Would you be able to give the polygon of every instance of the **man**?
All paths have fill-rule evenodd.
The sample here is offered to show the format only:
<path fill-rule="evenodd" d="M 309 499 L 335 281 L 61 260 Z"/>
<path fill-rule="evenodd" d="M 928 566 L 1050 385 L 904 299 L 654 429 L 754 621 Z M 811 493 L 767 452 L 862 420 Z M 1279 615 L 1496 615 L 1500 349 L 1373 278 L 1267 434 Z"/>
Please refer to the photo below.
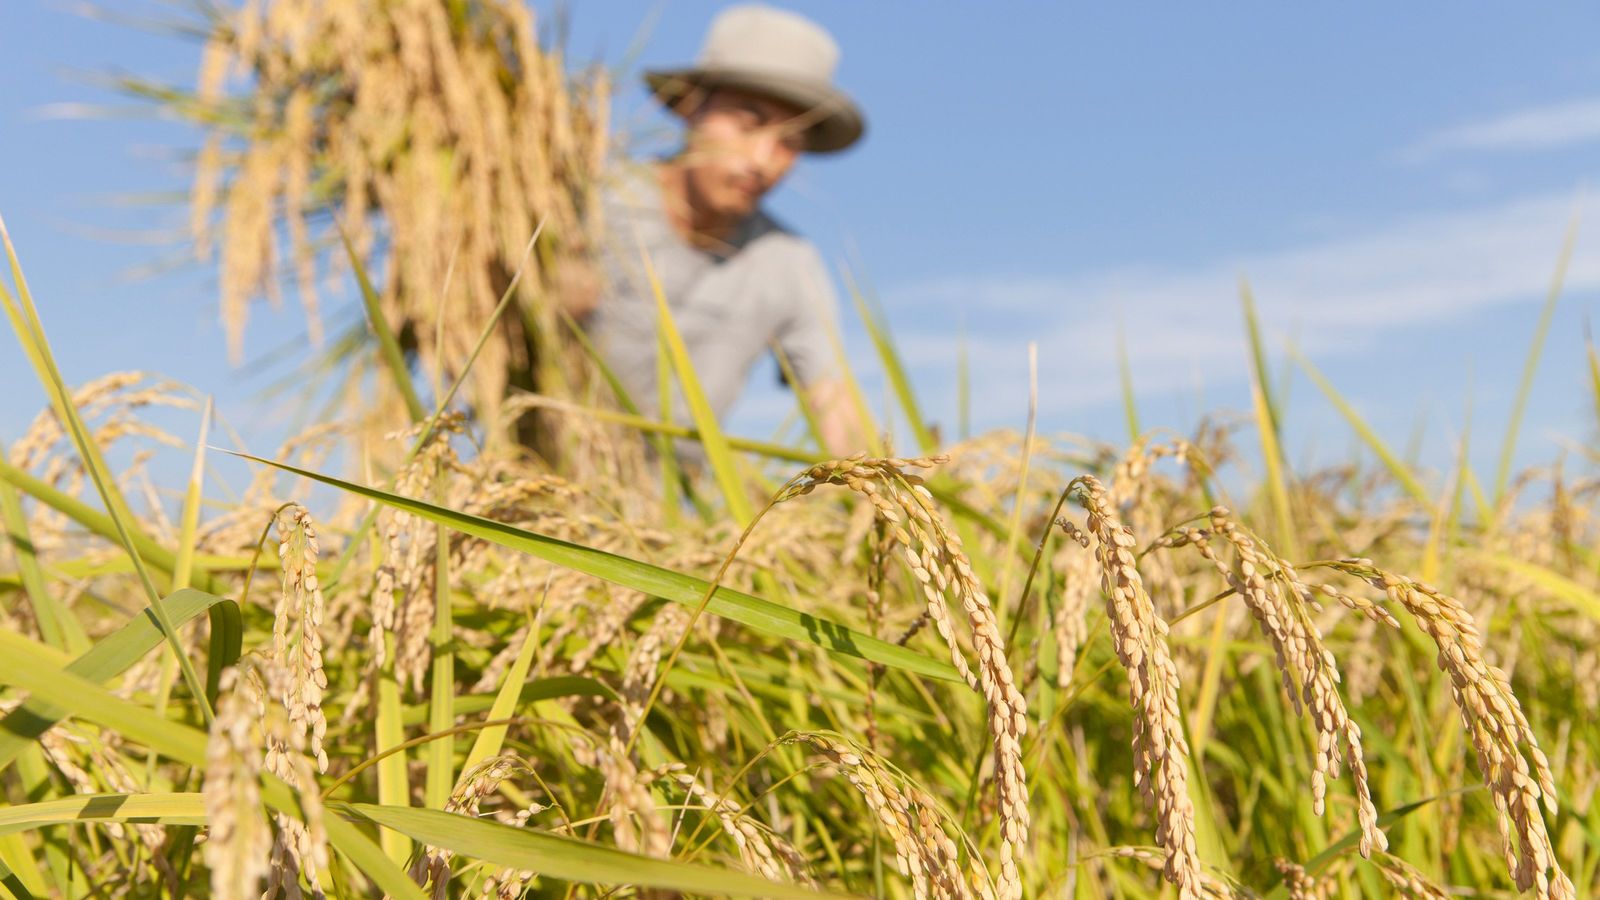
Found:
<path fill-rule="evenodd" d="M 776 347 L 816 416 L 828 451 L 843 456 L 860 448 L 862 430 L 839 371 L 832 335 L 837 301 L 826 269 L 815 247 L 768 216 L 760 201 L 785 178 L 802 152 L 827 153 L 844 149 L 860 138 L 865 122 L 854 103 L 830 83 L 839 52 L 829 34 L 803 17 L 765 6 L 730 7 L 713 21 L 696 66 L 645 75 L 654 96 L 686 124 L 681 152 L 626 177 L 609 193 L 605 213 L 611 236 L 601 262 L 607 283 L 590 327 L 608 363 L 641 409 L 659 408 L 656 303 L 640 251 L 650 260 L 711 406 L 719 417 L 733 404 L 757 359 Z M 673 400 L 675 417 L 684 421 L 686 409 L 680 395 Z"/>

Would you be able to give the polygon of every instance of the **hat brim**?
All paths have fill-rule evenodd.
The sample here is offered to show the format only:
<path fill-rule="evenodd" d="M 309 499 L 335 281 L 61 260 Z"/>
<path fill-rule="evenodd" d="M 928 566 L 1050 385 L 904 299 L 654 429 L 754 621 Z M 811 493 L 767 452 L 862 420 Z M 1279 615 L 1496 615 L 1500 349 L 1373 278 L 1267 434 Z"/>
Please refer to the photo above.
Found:
<path fill-rule="evenodd" d="M 737 89 L 773 98 L 805 112 L 815 112 L 819 119 L 806 129 L 806 151 L 816 153 L 830 153 L 842 150 L 857 142 L 865 131 L 865 122 L 861 111 L 851 98 L 831 85 L 804 79 L 786 77 L 780 74 L 709 68 L 688 68 L 646 72 L 644 78 L 653 95 L 670 110 L 681 115 L 681 104 L 694 90 L 724 87 Z"/>

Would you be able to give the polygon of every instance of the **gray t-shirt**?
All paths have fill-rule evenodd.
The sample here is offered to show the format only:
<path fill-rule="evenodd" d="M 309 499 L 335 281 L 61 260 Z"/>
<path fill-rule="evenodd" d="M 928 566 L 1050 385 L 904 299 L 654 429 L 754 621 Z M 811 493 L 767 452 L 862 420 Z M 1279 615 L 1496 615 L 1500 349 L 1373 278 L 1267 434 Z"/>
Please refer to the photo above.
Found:
<path fill-rule="evenodd" d="M 605 195 L 604 212 L 609 233 L 601 260 L 607 283 L 591 327 L 603 355 L 640 409 L 655 415 L 658 408 L 656 302 L 640 257 L 640 245 L 648 254 L 711 408 L 721 419 L 739 395 L 754 364 L 774 343 L 781 348 L 802 387 L 836 375 L 836 358 L 829 332 L 836 315 L 837 300 L 821 257 L 813 245 L 760 211 L 745 221 L 727 242 L 732 249 L 724 256 L 688 245 L 673 229 L 664 212 L 660 187 L 652 170 L 632 170 Z M 687 407 L 674 383 L 673 408 L 675 419 L 688 421 Z"/>

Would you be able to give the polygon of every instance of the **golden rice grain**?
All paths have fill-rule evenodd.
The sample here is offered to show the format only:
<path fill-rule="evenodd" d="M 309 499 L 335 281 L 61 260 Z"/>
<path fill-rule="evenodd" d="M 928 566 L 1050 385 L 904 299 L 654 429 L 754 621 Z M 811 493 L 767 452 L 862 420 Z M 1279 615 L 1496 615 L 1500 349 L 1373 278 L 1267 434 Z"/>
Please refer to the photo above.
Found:
<path fill-rule="evenodd" d="M 1168 625 L 1156 612 L 1135 562 L 1137 543 L 1130 529 L 1123 525 L 1102 483 L 1090 474 L 1072 480 L 1069 489 L 1088 514 L 1086 530 L 1093 536 L 1116 653 L 1128 676 L 1134 719 L 1135 782 L 1147 802 L 1157 813 L 1156 842 L 1166 853 L 1164 873 L 1184 897 L 1199 896 L 1203 884 L 1195 842 L 1193 802 L 1188 790 L 1189 747 L 1184 737 L 1178 698 L 1179 682 L 1167 642 Z"/>
<path fill-rule="evenodd" d="M 1558 811 L 1553 773 L 1503 670 L 1485 662 L 1479 629 L 1473 617 L 1455 600 L 1428 585 L 1375 567 L 1368 559 L 1344 559 L 1329 565 L 1383 591 L 1394 605 L 1405 608 L 1438 648 L 1437 664 L 1451 679 L 1452 694 L 1491 794 L 1499 821 L 1505 862 L 1519 890 L 1533 890 L 1535 897 L 1565 900 L 1576 896 L 1575 888 L 1557 860 L 1540 810 L 1541 801 L 1552 816 Z"/>
<path fill-rule="evenodd" d="M 323 665 L 323 643 L 321 631 L 324 603 L 316 571 L 319 548 L 316 531 L 309 514 L 304 507 L 294 504 L 282 509 L 277 518 L 280 563 L 283 575 L 282 588 L 274 622 L 274 652 L 288 667 L 290 688 L 285 700 L 291 721 L 306 737 L 319 771 L 327 771 L 328 758 L 323 745 L 327 724 L 322 707 L 323 695 L 328 685 Z M 299 625 L 291 647 L 290 627 Z"/>

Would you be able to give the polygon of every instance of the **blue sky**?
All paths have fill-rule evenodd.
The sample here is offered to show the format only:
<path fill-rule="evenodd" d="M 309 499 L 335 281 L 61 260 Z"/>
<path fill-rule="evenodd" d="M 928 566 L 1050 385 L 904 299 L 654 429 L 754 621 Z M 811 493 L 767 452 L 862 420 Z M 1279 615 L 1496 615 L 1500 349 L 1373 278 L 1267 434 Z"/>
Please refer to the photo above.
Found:
<path fill-rule="evenodd" d="M 832 259 L 858 258 L 885 304 L 931 416 L 953 427 L 955 349 L 964 330 L 972 359 L 975 427 L 1023 426 L 1026 404 L 1026 343 L 1039 342 L 1041 430 L 1122 437 L 1115 359 L 1118 326 L 1126 331 L 1144 425 L 1190 429 L 1201 411 L 1248 408 L 1246 360 L 1236 281 L 1249 276 L 1275 352 L 1292 338 L 1397 446 L 1422 422 L 1424 461 L 1446 465 L 1469 402 L 1486 475 L 1569 218 L 1580 206 L 1586 214 L 1524 432 L 1521 461 L 1542 462 L 1595 431 L 1583 360 L 1583 324 L 1600 302 L 1600 5 L 1380 4 L 938 4 L 817 2 L 798 7 L 834 31 L 844 51 L 839 79 L 869 113 L 868 139 L 845 155 L 804 160 L 772 205 Z M 126 272 L 167 258 L 185 217 L 177 207 L 119 207 L 113 196 L 180 189 L 194 135 L 178 124 L 126 117 L 92 120 L 51 115 L 57 104 L 118 102 L 84 76 L 125 70 L 191 83 L 199 52 L 195 44 L 87 19 L 54 2 L 14 0 L 0 9 L 0 203 L 70 380 L 118 369 L 154 369 L 208 391 L 246 438 L 269 446 L 275 424 L 250 399 L 266 381 L 229 368 L 215 312 L 214 274 L 199 267 L 127 281 Z M 640 29 L 648 26 L 639 65 L 689 61 L 718 3 L 577 2 L 568 4 L 570 57 L 617 64 Z M 1330 463 L 1349 455 L 1353 439 L 1303 377 L 1290 389 L 1290 449 L 1298 461 Z M 1 351 L 0 440 L 14 440 L 44 400 L 18 352 Z M 733 429 L 764 436 L 791 402 L 760 372 L 734 415 Z M 301 321 L 293 306 L 254 314 L 246 350 L 257 355 L 297 336 Z M 616 119 L 636 135 L 659 130 L 664 122 L 630 79 Z M 846 316 L 852 358 L 876 385 L 872 355 L 861 329 Z"/>

